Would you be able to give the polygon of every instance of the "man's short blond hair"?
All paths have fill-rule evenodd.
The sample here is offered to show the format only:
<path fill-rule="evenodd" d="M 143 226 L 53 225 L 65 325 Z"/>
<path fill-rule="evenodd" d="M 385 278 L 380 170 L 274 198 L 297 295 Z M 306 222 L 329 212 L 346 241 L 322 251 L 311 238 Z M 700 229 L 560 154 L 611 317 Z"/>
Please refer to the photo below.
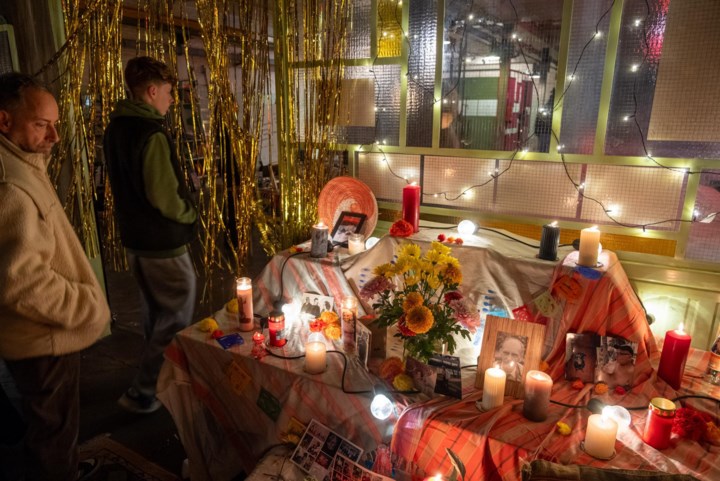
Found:
<path fill-rule="evenodd" d="M 141 56 L 129 60 L 125 69 L 125 81 L 134 98 L 140 98 L 142 94 L 149 85 L 154 84 L 158 84 L 169 83 L 173 85 L 178 81 L 175 75 L 165 63 L 147 56 Z"/>

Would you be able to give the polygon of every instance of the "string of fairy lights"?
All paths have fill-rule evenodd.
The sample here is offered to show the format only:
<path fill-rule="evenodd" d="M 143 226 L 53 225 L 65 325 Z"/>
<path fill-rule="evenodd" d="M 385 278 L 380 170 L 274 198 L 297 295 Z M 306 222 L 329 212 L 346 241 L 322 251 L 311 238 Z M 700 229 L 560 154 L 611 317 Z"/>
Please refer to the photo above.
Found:
<path fill-rule="evenodd" d="M 690 219 L 677 218 L 641 223 L 629 223 L 619 220 L 617 207 L 586 194 L 587 185 L 574 179 L 569 169 L 564 148 L 556 131 L 550 126 L 550 134 L 556 143 L 564 173 L 577 193 L 579 202 L 586 200 L 598 205 L 607 219 L 616 225 L 627 228 L 638 228 L 645 232 L 648 228 L 671 223 L 710 223 L 719 212 L 713 212 L 703 215 L 695 209 Z M 518 145 L 505 160 L 509 161 L 505 168 L 496 168 L 488 174 L 488 179 L 463 189 L 456 194 L 449 191 L 423 192 L 424 197 L 442 198 L 447 202 L 469 197 L 472 191 L 494 183 L 511 169 L 519 153 L 529 153 L 528 143 L 537 134 L 531 133 L 519 141 Z M 577 73 L 588 49 L 593 43 L 604 36 L 600 26 L 616 5 L 616 0 L 612 0 L 599 16 L 592 34 L 583 46 L 560 95 L 554 99 L 552 110 L 554 113 L 562 108 L 564 98 L 577 79 Z M 638 107 L 637 93 L 639 86 L 639 74 L 633 78 L 633 89 L 632 94 L 634 105 L 632 114 L 622 116 L 623 121 L 633 120 L 641 143 L 645 158 L 661 168 L 684 175 L 713 174 L 713 171 L 693 170 L 686 168 L 670 167 L 659 162 L 649 152 L 642 126 L 638 119 Z M 395 20 L 402 34 L 402 41 L 407 42 L 408 54 L 406 79 L 408 84 L 412 83 L 425 92 L 433 94 L 433 104 L 440 102 L 447 103 L 449 98 L 458 87 L 460 76 L 458 76 L 454 85 L 442 94 L 440 98 L 434 97 L 434 90 L 428 88 L 418 81 L 419 76 L 410 72 L 411 60 L 414 53 L 412 42 L 403 28 L 402 23 L 398 15 L 401 10 L 402 0 L 396 2 Z M 648 62 L 649 49 L 648 36 L 648 26 L 651 22 L 653 13 L 647 0 L 645 0 L 646 15 L 644 20 L 635 19 L 630 20 L 633 27 L 643 25 L 642 36 L 644 51 L 641 63 L 631 65 L 631 72 L 640 72 Z M 357 150 L 369 154 L 377 150 L 382 156 L 380 161 L 391 175 L 409 184 L 411 180 L 407 177 L 398 174 L 392 167 L 387 154 L 383 148 L 385 141 L 375 140 L 374 144 L 361 144 Z M 466 41 L 468 23 L 473 20 L 474 1 L 465 12 L 465 19 L 457 19 L 457 31 L 461 31 L 460 41 L 455 43 L 455 47 Z M 521 35 L 513 34 L 512 41 L 522 57 L 529 73 L 531 69 L 531 64 L 526 54 Z M 529 75 L 538 105 L 540 105 L 540 94 L 534 76 Z M 375 71 L 379 54 L 376 54 L 369 69 L 375 78 L 375 84 L 379 85 Z M 520 19 L 514 0 L 508 0 L 518 23 Z M 386 23 L 379 8 L 378 13 L 381 26 Z M 378 122 L 376 117 L 374 137 L 377 139 Z M 376 104 L 380 93 L 376 89 Z"/>

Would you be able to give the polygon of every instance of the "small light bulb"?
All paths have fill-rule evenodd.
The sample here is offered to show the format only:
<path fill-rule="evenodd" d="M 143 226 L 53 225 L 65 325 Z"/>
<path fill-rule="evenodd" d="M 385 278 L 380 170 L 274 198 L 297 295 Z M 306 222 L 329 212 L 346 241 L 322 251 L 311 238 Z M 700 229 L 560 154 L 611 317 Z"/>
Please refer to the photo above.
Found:
<path fill-rule="evenodd" d="M 572 74 L 567 77 L 569 79 L 567 80 L 573 81 L 575 79 L 575 75 Z"/>
<path fill-rule="evenodd" d="M 629 427 L 631 423 L 631 416 L 628 410 L 624 407 L 615 405 L 605 406 L 602 411 L 602 415 L 609 419 L 613 419 L 620 427 L 625 428 Z"/>
<path fill-rule="evenodd" d="M 634 72 L 636 72 L 639 68 L 640 67 L 636 64 L 633 64 L 631 67 L 631 71 Z"/>
<path fill-rule="evenodd" d="M 601 38 L 602 36 L 602 31 L 598 31 L 595 33 L 595 37 L 597 38 Z"/>
<path fill-rule="evenodd" d="M 635 19 L 634 24 L 634 26 L 638 27 L 639 25 L 640 27 L 641 21 L 640 19 L 639 19 Z"/>
<path fill-rule="evenodd" d="M 377 394 L 374 398 L 369 409 L 374 417 L 380 420 L 386 419 L 392 414 L 393 410 L 393 406 L 391 401 L 383 394 Z"/>
<path fill-rule="evenodd" d="M 370 237 L 366 240 L 365 245 L 366 250 L 368 250 L 370 249 L 379 242 L 379 238 L 375 237 Z"/>
<path fill-rule="evenodd" d="M 458 224 L 457 229 L 458 233 L 462 236 L 469 236 L 473 235 L 476 229 L 476 225 L 472 221 L 468 220 L 463 220 Z"/>
<path fill-rule="evenodd" d="M 626 123 L 629 119 L 629 115 L 628 117 L 627 115 L 623 117 L 623 121 L 626 121 Z"/>

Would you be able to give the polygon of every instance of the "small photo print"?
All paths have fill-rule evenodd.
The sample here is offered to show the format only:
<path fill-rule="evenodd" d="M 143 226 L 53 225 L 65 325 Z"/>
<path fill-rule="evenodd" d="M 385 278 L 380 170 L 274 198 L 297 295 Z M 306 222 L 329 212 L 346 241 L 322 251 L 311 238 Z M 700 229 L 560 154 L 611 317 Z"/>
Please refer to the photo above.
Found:
<path fill-rule="evenodd" d="M 637 353 L 638 344 L 629 341 L 623 338 L 606 336 L 599 336 L 599 346 L 597 349 L 597 364 L 595 382 L 604 382 L 612 389 L 619 386 L 629 391 L 634 386 L 635 372 L 635 361 Z"/>
<path fill-rule="evenodd" d="M 513 381 L 522 382 L 524 374 L 525 356 L 527 348 L 528 338 L 527 336 L 516 335 L 498 330 L 496 337 L 496 341 L 494 359 L 495 364 L 506 372 L 507 379 Z"/>
<path fill-rule="evenodd" d="M 391 478 L 375 473 L 358 464 L 355 461 L 338 454 L 332 467 L 331 480 L 348 481 L 391 481 Z"/>
<path fill-rule="evenodd" d="M 301 311 L 301 317 L 306 320 L 310 320 L 318 318 L 323 311 L 333 311 L 334 307 L 334 298 L 331 296 L 323 296 L 318 294 L 308 293 L 303 293 L 302 298 Z"/>
<path fill-rule="evenodd" d="M 428 364 L 434 368 L 437 374 L 436 381 L 434 388 L 434 393 L 441 394 L 460 399 L 462 398 L 462 388 L 460 364 L 460 358 L 453 356 L 435 354 L 428 360 Z"/>
<path fill-rule="evenodd" d="M 367 365 L 369 358 L 371 348 L 372 334 L 369 328 L 368 328 L 361 322 L 355 322 L 356 330 L 356 338 L 357 354 L 361 365 L 367 369 Z"/>
<path fill-rule="evenodd" d="M 585 383 L 594 383 L 597 364 L 597 348 L 599 345 L 599 337 L 595 334 L 580 334 L 568 333 L 566 337 L 565 378 L 570 381 L 579 380 Z"/>
<path fill-rule="evenodd" d="M 311 420 L 298 445 L 290 458 L 292 462 L 311 475 L 320 480 L 330 479 L 330 471 L 335 463 L 337 456 L 342 456 L 351 461 L 358 461 L 363 453 L 362 449 L 315 420 Z"/>

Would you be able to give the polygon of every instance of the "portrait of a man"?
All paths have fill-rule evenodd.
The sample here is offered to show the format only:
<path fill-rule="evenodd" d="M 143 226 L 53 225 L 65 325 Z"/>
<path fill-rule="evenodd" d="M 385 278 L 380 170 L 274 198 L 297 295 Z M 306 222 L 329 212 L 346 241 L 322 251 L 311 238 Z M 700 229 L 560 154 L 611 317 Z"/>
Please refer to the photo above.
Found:
<path fill-rule="evenodd" d="M 499 331 L 497 335 L 494 358 L 496 365 L 505 371 L 508 380 L 522 382 L 524 373 L 524 369 L 525 355 L 527 343 L 527 337 L 514 335 L 505 332 Z"/>

